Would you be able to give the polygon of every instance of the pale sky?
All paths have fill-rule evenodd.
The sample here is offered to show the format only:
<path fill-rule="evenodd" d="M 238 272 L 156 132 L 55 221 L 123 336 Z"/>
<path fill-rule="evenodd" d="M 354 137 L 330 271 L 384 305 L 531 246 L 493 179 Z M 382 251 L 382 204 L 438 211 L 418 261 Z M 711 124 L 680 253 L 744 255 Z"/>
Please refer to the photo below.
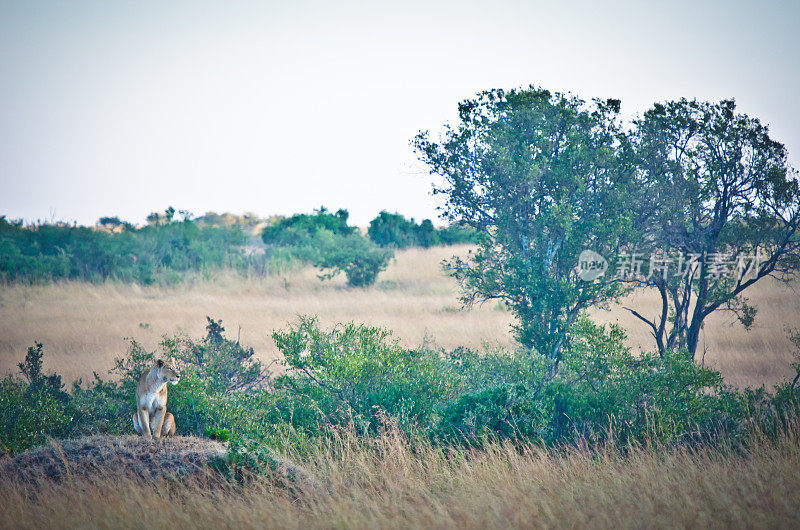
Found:
<path fill-rule="evenodd" d="M 200 215 L 207 211 L 254 212 L 262 216 L 306 212 L 323 204 L 331 209 L 348 208 L 355 223 L 364 226 L 383 208 L 420 219 L 436 217 L 428 172 L 417 162 L 408 142 L 420 129 L 436 129 L 456 116 L 457 103 L 481 90 L 536 85 L 588 97 L 621 98 L 626 116 L 644 112 L 653 102 L 683 97 L 710 100 L 735 97 L 740 110 L 769 124 L 773 138 L 784 143 L 796 168 L 800 159 L 800 1 L 745 2 L 549 1 L 255 2 L 0 1 L 0 214 L 11 218 L 72 220 L 91 225 L 101 216 L 115 215 L 134 222 L 170 205 Z"/>

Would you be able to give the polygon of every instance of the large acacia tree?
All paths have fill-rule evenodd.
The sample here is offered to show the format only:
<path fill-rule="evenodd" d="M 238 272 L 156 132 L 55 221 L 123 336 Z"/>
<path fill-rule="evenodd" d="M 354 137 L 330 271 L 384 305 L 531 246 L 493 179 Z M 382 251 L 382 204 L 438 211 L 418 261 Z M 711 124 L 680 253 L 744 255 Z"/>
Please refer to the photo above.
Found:
<path fill-rule="evenodd" d="M 755 311 L 743 294 L 746 289 L 767 276 L 788 280 L 800 267 L 800 191 L 796 174 L 788 167 L 785 146 L 770 138 L 768 128 L 758 120 L 737 112 L 733 100 L 711 103 L 682 100 L 656 105 L 637 121 L 631 134 L 637 151 L 638 182 L 648 193 L 643 209 L 648 213 L 646 236 L 638 245 L 642 255 L 661 252 L 661 259 L 672 262 L 673 268 L 662 267 L 641 282 L 658 289 L 662 302 L 660 311 L 654 316 L 630 310 L 649 326 L 661 353 L 683 347 L 695 355 L 704 320 L 716 310 L 732 310 L 747 327 L 753 322 Z"/>
<path fill-rule="evenodd" d="M 588 283 L 579 278 L 576 267 L 580 253 L 588 248 L 608 257 L 637 239 L 635 228 L 641 224 L 635 204 L 639 190 L 632 180 L 637 176 L 625 136 L 620 133 L 617 124 L 619 100 L 585 102 L 579 98 L 532 87 L 524 90 L 490 90 L 459 104 L 459 123 L 447 126 L 438 139 L 423 131 L 413 141 L 420 158 L 443 181 L 433 191 L 446 199 L 442 214 L 449 221 L 472 227 L 482 234 L 478 249 L 465 260 L 455 259 L 448 264 L 463 288 L 465 303 L 498 298 L 504 300 L 517 317 L 515 331 L 518 342 L 550 357 L 556 368 L 567 336 L 581 309 L 616 298 L 624 287 L 607 275 Z"/>

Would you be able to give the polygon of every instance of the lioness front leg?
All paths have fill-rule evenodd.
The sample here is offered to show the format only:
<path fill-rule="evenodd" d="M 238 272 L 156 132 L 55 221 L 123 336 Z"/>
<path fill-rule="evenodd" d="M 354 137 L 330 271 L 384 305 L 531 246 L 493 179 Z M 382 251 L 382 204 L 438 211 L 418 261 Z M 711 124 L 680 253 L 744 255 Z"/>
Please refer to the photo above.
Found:
<path fill-rule="evenodd" d="M 141 430 L 142 435 L 146 438 L 151 439 L 152 437 L 150 426 L 149 414 L 147 408 L 140 408 L 138 411 L 139 426 Z"/>
<path fill-rule="evenodd" d="M 142 435 L 143 433 L 141 426 L 140 427 L 139 416 L 138 411 L 133 413 L 132 417 L 133 425 L 134 430 L 136 434 Z"/>
<path fill-rule="evenodd" d="M 154 423 L 152 427 L 153 435 L 154 437 L 159 438 L 162 436 L 162 430 L 165 418 L 166 410 L 163 406 L 156 409 L 154 420 Z"/>

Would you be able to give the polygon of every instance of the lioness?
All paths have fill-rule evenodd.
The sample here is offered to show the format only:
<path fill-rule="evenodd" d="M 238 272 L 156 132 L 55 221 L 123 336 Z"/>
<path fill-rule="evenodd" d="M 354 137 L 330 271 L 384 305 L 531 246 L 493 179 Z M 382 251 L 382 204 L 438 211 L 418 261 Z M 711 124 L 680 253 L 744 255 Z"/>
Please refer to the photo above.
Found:
<path fill-rule="evenodd" d="M 178 384 L 179 376 L 173 367 L 159 359 L 153 367 L 140 378 L 136 392 L 137 411 L 133 415 L 134 430 L 149 439 L 175 435 L 176 429 L 174 417 L 171 413 L 166 412 L 167 396 L 167 383 Z"/>

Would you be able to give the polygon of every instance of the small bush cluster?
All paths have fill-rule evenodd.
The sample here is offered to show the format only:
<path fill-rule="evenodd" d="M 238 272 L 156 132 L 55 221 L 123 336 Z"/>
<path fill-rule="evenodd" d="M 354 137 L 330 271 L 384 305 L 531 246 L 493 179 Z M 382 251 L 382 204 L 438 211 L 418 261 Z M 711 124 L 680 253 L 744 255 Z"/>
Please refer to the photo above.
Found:
<path fill-rule="evenodd" d="M 410 247 L 422 247 L 426 248 L 441 245 L 450 245 L 462 243 L 474 243 L 477 239 L 477 232 L 471 229 L 454 225 L 444 228 L 437 229 L 428 218 L 417 224 L 413 219 L 407 219 L 400 214 L 381 211 L 379 215 L 371 221 L 368 230 L 368 236 L 375 243 L 383 247 L 405 248 Z"/>
<path fill-rule="evenodd" d="M 334 214 L 322 207 L 313 214 L 299 214 L 280 220 L 276 223 L 265 228 L 262 234 L 262 239 L 269 248 L 272 255 L 286 254 L 302 262 L 311 264 L 322 270 L 321 279 L 330 279 L 341 273 L 345 274 L 349 285 L 355 287 L 364 287 L 374 284 L 379 273 L 387 267 L 394 254 L 391 250 L 381 248 L 360 234 L 357 228 L 347 226 L 348 211 L 341 209 Z"/>

